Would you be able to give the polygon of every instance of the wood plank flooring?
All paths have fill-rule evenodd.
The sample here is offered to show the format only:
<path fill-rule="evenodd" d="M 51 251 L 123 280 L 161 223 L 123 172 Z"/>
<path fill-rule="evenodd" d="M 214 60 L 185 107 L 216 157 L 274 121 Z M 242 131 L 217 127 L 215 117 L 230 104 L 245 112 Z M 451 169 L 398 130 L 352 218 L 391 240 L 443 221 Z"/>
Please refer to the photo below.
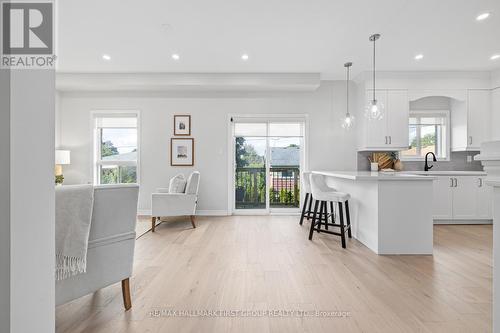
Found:
<path fill-rule="evenodd" d="M 492 313 L 492 225 L 440 225 L 434 227 L 434 256 L 377 256 L 356 240 L 348 240 L 347 249 L 342 250 L 339 237 L 316 233 L 312 242 L 307 239 L 309 222 L 298 226 L 298 217 L 280 216 L 234 216 L 230 217 L 199 217 L 196 229 L 192 229 L 188 219 L 161 224 L 155 233 L 146 233 L 136 241 L 134 274 L 131 279 L 132 297 L 132 309 L 125 313 L 122 302 L 120 283 L 56 308 L 57 332 L 260 332 L 491 332 Z M 315 310 L 328 312 L 343 311 L 347 316 L 324 317 L 292 315 L 280 317 L 278 312 L 259 317 L 247 317 L 172 316 L 174 311 L 199 311 L 199 315 L 207 315 L 209 310 Z"/>

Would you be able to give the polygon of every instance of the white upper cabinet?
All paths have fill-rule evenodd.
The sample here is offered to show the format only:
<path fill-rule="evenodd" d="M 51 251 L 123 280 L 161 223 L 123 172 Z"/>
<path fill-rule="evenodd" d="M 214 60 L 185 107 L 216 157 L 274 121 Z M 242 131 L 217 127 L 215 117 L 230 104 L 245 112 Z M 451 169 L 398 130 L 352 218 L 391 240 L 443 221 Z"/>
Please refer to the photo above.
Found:
<path fill-rule="evenodd" d="M 364 109 L 367 104 L 373 97 L 373 90 L 366 90 L 365 99 L 363 107 L 363 119 L 360 123 L 362 128 L 362 133 L 359 144 L 359 150 L 402 150 L 408 148 L 408 137 L 409 103 L 407 90 L 376 90 L 376 97 L 377 101 L 385 106 L 384 117 L 380 120 L 368 120 L 364 115 Z"/>
<path fill-rule="evenodd" d="M 389 138 L 389 146 L 399 149 L 408 149 L 409 143 L 409 105 L 408 92 L 399 90 L 387 90 L 387 107 L 390 112 L 387 118 L 387 127 Z"/>
<path fill-rule="evenodd" d="M 473 151 L 480 150 L 481 143 L 489 140 L 490 117 L 491 107 L 491 91 L 486 89 L 476 89 L 467 91 L 467 101 L 455 101 L 452 103 L 451 118 L 452 132 L 452 151 Z"/>

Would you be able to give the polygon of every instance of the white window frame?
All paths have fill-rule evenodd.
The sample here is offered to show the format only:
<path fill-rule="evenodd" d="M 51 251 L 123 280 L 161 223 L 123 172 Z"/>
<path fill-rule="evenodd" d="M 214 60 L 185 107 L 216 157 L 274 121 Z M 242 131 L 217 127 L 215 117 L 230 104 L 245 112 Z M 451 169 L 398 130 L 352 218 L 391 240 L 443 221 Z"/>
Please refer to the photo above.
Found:
<path fill-rule="evenodd" d="M 413 116 L 420 117 L 424 116 L 430 117 L 434 116 L 439 117 L 445 116 L 446 140 L 446 145 L 445 149 L 446 153 L 446 157 L 440 157 L 436 156 L 438 161 L 450 161 L 451 147 L 451 131 L 450 110 L 410 110 L 409 115 L 409 119 Z M 418 156 L 405 156 L 400 153 L 399 157 L 401 161 L 424 161 L 426 157 Z M 408 122 L 408 126 L 410 125 Z"/>
<path fill-rule="evenodd" d="M 302 172 L 309 170 L 309 114 L 227 114 L 227 125 L 228 163 L 228 174 L 228 215 L 281 215 L 300 214 L 300 210 L 302 206 L 305 195 L 301 190 L 300 195 L 299 208 L 273 208 L 269 207 L 269 191 L 266 191 L 266 206 L 270 209 L 259 209 L 239 210 L 235 208 L 234 173 L 235 164 L 234 129 L 234 124 L 233 119 L 237 122 L 245 122 L 245 120 L 252 123 L 262 122 L 263 123 L 294 123 L 298 122 L 303 123 L 304 127 L 303 139 L 304 143 L 303 149 L 301 149 L 300 162 L 303 167 Z M 266 184 L 269 184 L 269 169 L 266 165 Z M 266 133 L 266 138 L 269 138 L 269 133 Z M 267 154 L 266 160 L 270 160 Z M 266 129 L 269 130 L 269 125 Z"/>
<path fill-rule="evenodd" d="M 131 166 L 136 166 L 136 184 L 140 184 L 140 162 L 141 150 L 140 146 L 141 130 L 141 118 L 139 110 L 121 110 L 97 110 L 91 111 L 91 127 L 92 131 L 91 135 L 92 144 L 92 159 L 93 181 L 93 185 L 100 185 L 100 177 L 99 166 L 106 165 Z M 104 161 L 100 160 L 101 140 L 100 133 L 96 125 L 96 118 L 105 118 L 108 117 L 113 117 L 117 118 L 122 117 L 135 117 L 137 120 L 137 162 L 129 161 Z"/>

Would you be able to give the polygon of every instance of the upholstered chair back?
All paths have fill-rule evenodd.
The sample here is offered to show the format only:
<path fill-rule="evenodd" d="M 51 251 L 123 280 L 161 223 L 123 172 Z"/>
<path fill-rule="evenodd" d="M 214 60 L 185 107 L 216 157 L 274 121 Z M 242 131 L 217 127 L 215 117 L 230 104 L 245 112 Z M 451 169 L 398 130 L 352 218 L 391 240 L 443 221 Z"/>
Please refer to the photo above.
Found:
<path fill-rule="evenodd" d="M 200 173 L 197 171 L 193 171 L 195 172 L 192 172 L 187 181 L 185 193 L 188 194 L 196 194 L 197 196 L 198 192 L 200 179 Z"/>

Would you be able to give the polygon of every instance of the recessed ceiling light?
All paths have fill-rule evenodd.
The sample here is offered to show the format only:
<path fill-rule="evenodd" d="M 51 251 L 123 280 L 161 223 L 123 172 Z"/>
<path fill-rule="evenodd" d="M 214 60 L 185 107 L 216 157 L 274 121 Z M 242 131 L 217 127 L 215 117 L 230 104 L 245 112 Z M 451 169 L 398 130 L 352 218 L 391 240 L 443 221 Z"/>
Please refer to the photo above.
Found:
<path fill-rule="evenodd" d="M 171 56 L 173 60 L 179 60 L 180 58 L 179 54 L 172 54 Z"/>
<path fill-rule="evenodd" d="M 496 55 L 492 55 L 490 58 L 491 60 L 495 60 L 500 59 L 500 54 L 494 54 Z"/>
<path fill-rule="evenodd" d="M 490 15 L 490 13 L 488 12 L 484 12 L 486 13 L 482 13 L 476 17 L 476 19 L 477 21 L 481 21 L 487 19 Z"/>
<path fill-rule="evenodd" d="M 247 54 L 243 54 L 242 56 L 241 54 L 241 58 L 244 62 L 245 61 L 249 60 L 249 55 Z"/>
<path fill-rule="evenodd" d="M 424 55 L 422 54 L 417 54 L 414 58 L 415 60 L 419 60 L 423 59 Z"/>
<path fill-rule="evenodd" d="M 103 54 L 102 57 L 103 59 L 108 61 L 112 59 L 111 58 L 110 55 L 106 54 Z"/>

